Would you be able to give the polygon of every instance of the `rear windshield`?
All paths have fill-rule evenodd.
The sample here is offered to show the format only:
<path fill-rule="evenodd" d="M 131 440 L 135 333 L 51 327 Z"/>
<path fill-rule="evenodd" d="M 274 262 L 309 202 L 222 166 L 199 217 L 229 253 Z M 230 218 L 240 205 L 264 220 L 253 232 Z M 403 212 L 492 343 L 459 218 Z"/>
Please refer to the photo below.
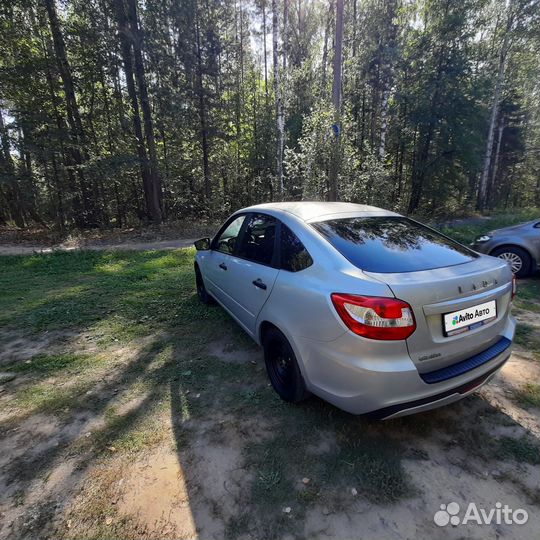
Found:
<path fill-rule="evenodd" d="M 316 222 L 311 225 L 354 265 L 363 270 L 384 273 L 420 271 L 465 263 L 479 256 L 464 246 L 426 227 L 407 218 L 389 216 L 391 217 L 356 217 Z"/>

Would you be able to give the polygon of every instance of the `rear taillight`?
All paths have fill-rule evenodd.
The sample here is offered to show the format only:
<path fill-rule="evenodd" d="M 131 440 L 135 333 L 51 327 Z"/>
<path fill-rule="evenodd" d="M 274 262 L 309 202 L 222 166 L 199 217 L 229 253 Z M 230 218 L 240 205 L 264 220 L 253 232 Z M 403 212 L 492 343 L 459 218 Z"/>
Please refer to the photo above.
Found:
<path fill-rule="evenodd" d="M 381 297 L 361 296 L 334 292 L 331 296 L 334 307 L 347 327 L 356 334 L 367 338 L 379 340 L 405 340 L 417 329 L 411 305 L 399 299 Z"/>
<path fill-rule="evenodd" d="M 512 290 L 511 299 L 513 300 L 517 292 L 517 281 L 515 275 L 512 275 Z"/>

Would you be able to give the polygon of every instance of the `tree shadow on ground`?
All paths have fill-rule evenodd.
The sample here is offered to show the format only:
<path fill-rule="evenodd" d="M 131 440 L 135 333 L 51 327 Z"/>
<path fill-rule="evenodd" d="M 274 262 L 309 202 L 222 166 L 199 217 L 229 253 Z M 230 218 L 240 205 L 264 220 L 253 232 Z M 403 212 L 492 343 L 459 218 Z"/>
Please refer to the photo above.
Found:
<path fill-rule="evenodd" d="M 435 464 L 435 474 L 478 476 L 486 467 L 496 469 L 503 462 L 512 462 L 518 468 L 522 460 L 535 465 L 540 446 L 536 438 L 509 416 L 477 394 L 445 408 L 384 422 L 374 422 L 343 412 L 315 397 L 299 405 L 283 403 L 269 387 L 260 350 L 250 356 L 237 355 L 243 360 L 233 365 L 216 357 L 210 370 L 203 369 L 193 381 L 179 376 L 171 380 L 171 421 L 177 445 L 179 461 L 186 477 L 192 514 L 200 538 L 210 538 L 214 534 L 231 538 L 306 538 L 323 535 L 340 538 L 349 538 L 364 534 L 369 528 L 362 529 L 365 512 L 372 508 L 374 517 L 371 523 L 398 515 L 407 500 L 412 507 L 424 496 L 405 463 Z M 514 431 L 513 437 L 494 435 L 493 426 L 506 426 Z M 538 497 L 538 492 L 524 490 L 524 499 L 529 502 Z M 410 523 L 415 523 L 417 509 L 409 512 Z M 516 441 L 519 449 L 507 447 L 508 440 Z M 432 513 L 424 521 L 433 526 Z M 441 458 L 440 453 L 449 455 L 448 462 Z M 186 436 L 192 443 L 186 446 Z"/>
<path fill-rule="evenodd" d="M 505 426 L 517 432 L 515 440 L 530 436 L 511 418 L 477 395 L 440 410 L 386 422 L 372 422 L 345 413 L 314 397 L 299 406 L 282 403 L 269 386 L 260 352 L 219 307 L 207 308 L 197 302 L 191 277 L 191 258 L 182 255 L 152 253 L 132 258 L 95 254 L 70 271 L 65 288 L 85 282 L 89 289 L 79 290 L 81 311 L 71 319 L 70 333 L 96 332 L 96 314 L 106 314 L 98 322 L 104 334 L 95 346 L 111 347 L 117 330 L 107 330 L 116 316 L 144 328 L 147 341 L 130 356 L 95 367 L 101 378 L 86 378 L 77 386 L 61 388 L 24 413 L 0 422 L 3 449 L 0 470 L 3 501 L 20 501 L 25 511 L 0 536 L 27 537 L 39 534 L 72 537 L 178 537 L 178 529 L 165 533 L 154 523 L 140 523 L 138 516 L 123 515 L 110 504 L 111 492 L 122 488 L 96 484 L 94 475 L 152 454 L 154 448 L 166 447 L 169 434 L 163 426 L 168 425 L 181 477 L 172 475 L 171 482 L 185 485 L 192 523 L 190 532 L 200 538 L 253 536 L 266 538 L 358 535 L 368 511 L 378 519 L 392 516 L 405 502 L 423 497 L 415 480 L 408 472 L 407 462 L 434 464 L 442 475 L 450 475 L 448 463 L 442 462 L 440 454 L 451 453 L 456 474 L 475 475 L 479 466 L 530 457 L 537 446 L 504 447 L 503 438 L 491 436 L 492 426 Z M 65 323 L 67 319 L 59 315 L 73 300 L 69 294 L 20 307 L 14 322 L 31 332 Z M 87 369 L 68 360 L 28 372 L 28 384 L 40 386 L 55 377 Z M 55 483 L 53 494 L 45 491 L 48 478 L 68 463 L 69 471 Z M 167 500 L 164 493 L 163 506 L 179 514 L 178 500 Z M 79 492 L 84 503 L 70 507 L 72 495 Z M 119 343 L 129 343 L 137 333 L 131 328 Z M 48 271 L 60 276 L 61 263 L 49 264 Z M 78 521 L 78 527 L 65 529 L 66 516 Z M 162 295 L 164 308 L 155 309 L 154 299 Z M 114 525 L 108 525 L 105 516 L 114 516 Z M 177 261 L 178 268 L 162 273 Z M 52 326 L 46 317 L 53 312 Z M 44 485 L 43 497 L 36 495 Z"/>

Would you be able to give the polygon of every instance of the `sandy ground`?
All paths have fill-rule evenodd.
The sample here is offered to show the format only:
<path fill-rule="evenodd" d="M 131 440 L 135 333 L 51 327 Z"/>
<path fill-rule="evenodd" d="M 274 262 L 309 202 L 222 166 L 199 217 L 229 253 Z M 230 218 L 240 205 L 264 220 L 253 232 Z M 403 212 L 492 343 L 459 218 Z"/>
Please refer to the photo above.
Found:
<path fill-rule="evenodd" d="M 90 438 L 102 425 L 103 419 L 91 413 L 74 416 L 67 422 L 53 416 L 43 414 L 32 416 L 2 432 L 0 459 L 0 486 L 2 493 L 0 538 L 30 538 L 35 536 L 77 538 L 96 535 L 102 537 L 119 527 L 125 538 L 182 538 L 221 539 L 231 519 L 249 505 L 246 489 L 254 474 L 245 465 L 243 453 L 244 437 L 265 439 L 273 429 L 271 420 L 256 423 L 223 410 L 214 417 L 198 423 L 168 414 L 160 422 L 173 435 L 176 424 L 189 428 L 193 440 L 189 448 L 181 449 L 172 435 L 160 444 L 141 454 L 109 456 L 106 462 L 88 457 L 84 452 L 55 452 Z M 416 488 L 413 495 L 392 504 L 376 504 L 353 494 L 353 486 L 315 501 L 297 518 L 294 502 L 285 519 L 301 519 L 300 534 L 282 536 L 344 540 L 359 538 L 395 539 L 472 538 L 511 538 L 529 540 L 537 530 L 540 510 L 533 494 L 539 483 L 539 469 L 525 463 L 503 460 L 482 461 L 469 446 L 471 432 L 480 426 L 495 435 L 518 436 L 529 433 L 539 438 L 538 410 L 521 408 L 511 397 L 514 390 L 527 382 L 539 380 L 539 365 L 524 351 L 517 350 L 499 374 L 476 395 L 454 405 L 416 417 L 396 426 L 394 436 L 402 442 L 410 455 L 404 461 L 406 471 Z M 491 508 L 499 501 L 513 508 L 526 508 L 530 518 L 526 525 L 463 525 L 441 529 L 434 524 L 433 516 L 440 506 L 454 501 L 464 506 L 473 501 L 480 507 Z M 234 355 L 219 341 L 212 344 L 214 354 L 221 354 L 225 362 L 261 362 L 259 351 L 243 351 Z M 323 454 L 332 451 L 336 441 L 321 432 L 320 443 L 313 451 Z M 47 474 L 34 476 L 33 464 L 39 465 L 42 455 L 52 456 Z M 436 426 L 426 437 L 417 427 L 416 419 Z M 124 405 L 126 414 L 140 405 L 141 397 Z M 21 467 L 16 480 L 5 481 L 16 466 Z M 93 513 L 92 505 L 99 505 L 99 518 Z M 257 538 L 254 534 L 244 533 L 239 538 Z M 302 470 L 298 470 L 298 483 L 301 489 Z"/>

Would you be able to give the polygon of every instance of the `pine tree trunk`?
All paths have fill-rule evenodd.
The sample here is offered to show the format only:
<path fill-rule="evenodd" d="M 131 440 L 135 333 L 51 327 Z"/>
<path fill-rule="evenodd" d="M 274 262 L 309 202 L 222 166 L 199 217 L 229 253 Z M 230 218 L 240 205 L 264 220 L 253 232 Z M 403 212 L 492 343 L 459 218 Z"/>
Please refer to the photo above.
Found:
<path fill-rule="evenodd" d="M 123 0 L 114 0 L 115 13 L 118 26 L 120 45 L 126 83 L 129 99 L 131 105 L 133 128 L 142 180 L 146 211 L 147 218 L 152 221 L 154 219 L 153 210 L 153 203 L 154 199 L 152 181 L 152 173 L 143 135 L 141 118 L 138 100 L 134 78 L 134 72 L 131 47 L 131 39 L 125 7 Z"/>
<path fill-rule="evenodd" d="M 266 105 L 268 106 L 269 99 L 268 84 L 267 46 L 267 33 L 266 10 L 266 0 L 263 0 L 262 9 L 263 21 L 263 25 L 262 29 L 263 33 L 263 44 L 264 52 L 263 50 L 264 68 L 264 84 Z"/>
<path fill-rule="evenodd" d="M 55 156 L 55 151 L 49 129 L 47 127 L 47 140 L 51 147 L 51 161 L 53 168 L 56 193 L 57 210 L 60 214 L 57 223 L 59 230 L 63 230 L 68 220 L 72 219 L 77 227 L 84 228 L 82 201 L 73 170 L 75 159 L 71 148 L 66 148 L 63 136 L 59 137 L 59 153 L 61 157 L 68 183 L 61 182 L 61 168 Z M 56 92 L 56 82 L 48 62 L 45 64 L 45 76 L 56 127 L 58 133 L 63 135 L 67 130 L 65 122 L 59 111 L 60 99 Z M 40 26 L 36 23 L 37 31 L 41 42 L 43 55 L 47 61 L 54 56 L 49 42 L 40 30 Z M 66 186 L 72 201 L 71 210 L 65 207 L 63 193 Z"/>
<path fill-rule="evenodd" d="M 511 23 L 511 19 L 509 16 L 509 20 L 499 55 L 499 60 L 498 69 L 490 117 L 483 168 L 479 184 L 477 204 L 477 209 L 482 210 L 486 207 L 487 201 L 487 190 L 493 150 L 495 129 L 499 112 L 500 101 L 505 78 L 505 69 L 507 52 L 509 40 Z M 509 2 L 508 10 L 511 7 Z"/>
<path fill-rule="evenodd" d="M 24 209 L 28 216 L 36 223 L 48 230 L 48 226 L 39 214 L 37 206 L 36 188 L 31 154 L 29 150 L 29 142 L 28 126 L 23 121 L 19 132 L 19 145 L 22 156 L 22 172 L 20 176 L 24 179 L 23 188 L 25 192 L 24 203 Z"/>
<path fill-rule="evenodd" d="M 283 38 L 282 55 L 283 75 L 282 79 L 285 80 L 287 73 L 287 57 L 289 42 L 288 34 L 289 4 L 289 0 L 283 0 Z M 300 4 L 299 7 L 300 10 Z"/>
<path fill-rule="evenodd" d="M 207 204 L 210 203 L 212 196 L 212 187 L 209 163 L 209 147 L 208 136 L 207 113 L 204 88 L 201 43 L 199 16 L 198 4 L 196 0 L 195 11 L 195 27 L 196 49 L 197 75 L 196 93 L 198 98 L 199 106 L 199 112 L 201 131 L 201 144 L 203 156 L 203 166 L 204 188 L 205 197 Z"/>
<path fill-rule="evenodd" d="M 497 140 L 495 153 L 493 161 L 493 164 L 488 187 L 486 199 L 486 203 L 491 209 L 494 205 L 494 199 L 495 189 L 497 182 L 497 178 L 501 145 L 502 141 L 502 137 L 504 129 L 504 117 L 499 123 L 497 134 Z"/>
<path fill-rule="evenodd" d="M 329 185 L 328 200 L 333 201 L 338 200 L 338 181 L 340 161 L 340 141 L 342 136 L 341 129 L 341 96 L 342 74 L 343 21 L 343 16 L 344 4 L 343 0 L 336 0 L 336 17 L 335 40 L 335 46 L 333 68 L 333 88 L 334 126 L 334 139 L 333 152 L 329 174 Z"/>
<path fill-rule="evenodd" d="M 283 196 L 284 190 L 283 167 L 284 131 L 284 115 L 280 74 L 280 68 L 278 51 L 279 41 L 279 22 L 277 0 L 272 0 L 272 22 L 273 44 L 273 66 L 276 119 L 276 136 L 277 140 L 276 157 L 276 175 L 281 196 Z"/>
<path fill-rule="evenodd" d="M 95 194 L 85 177 L 82 167 L 88 159 L 86 151 L 87 142 L 76 98 L 73 81 L 71 67 L 67 57 L 65 42 L 60 26 L 55 4 L 55 0 L 44 0 L 52 36 L 57 65 L 63 85 L 68 120 L 72 141 L 72 153 L 77 169 L 77 175 L 81 192 L 83 214 L 81 223 L 85 226 L 94 227 L 98 225 L 97 212 L 95 205 Z"/>
<path fill-rule="evenodd" d="M 381 123 L 379 139 L 378 157 L 380 161 L 384 161 L 386 156 L 386 138 L 388 126 L 388 114 L 390 93 L 392 89 L 394 70 L 392 52 L 395 47 L 397 34 L 397 26 L 394 22 L 397 10 L 397 0 L 386 1 L 387 10 L 385 20 L 388 29 L 387 42 L 383 44 L 386 50 L 383 56 L 381 72 L 382 78 L 382 94 L 380 115 Z"/>
<path fill-rule="evenodd" d="M 326 97 L 327 74 L 328 52 L 328 44 L 330 32 L 331 14 L 331 9 L 329 11 L 325 27 L 323 42 L 322 65 L 322 75 L 321 79 L 322 83 L 322 95 Z"/>
<path fill-rule="evenodd" d="M 19 179 L 11 153 L 11 147 L 7 130 L 4 124 L 2 112 L 0 108 L 0 173 L 4 173 L 7 178 L 7 193 L 4 193 L 11 217 L 17 226 L 22 228 L 26 225 L 24 200 L 18 183 Z"/>
<path fill-rule="evenodd" d="M 150 174 L 150 200 L 149 211 L 151 219 L 154 223 L 160 223 L 163 219 L 163 198 L 161 182 L 159 173 L 152 115 L 147 88 L 145 72 L 142 54 L 142 37 L 138 22 L 137 9 L 136 0 L 127 0 L 128 17 L 129 25 L 131 32 L 134 62 L 134 73 L 139 92 L 140 104 L 143 115 L 144 132 L 149 156 Z"/>

